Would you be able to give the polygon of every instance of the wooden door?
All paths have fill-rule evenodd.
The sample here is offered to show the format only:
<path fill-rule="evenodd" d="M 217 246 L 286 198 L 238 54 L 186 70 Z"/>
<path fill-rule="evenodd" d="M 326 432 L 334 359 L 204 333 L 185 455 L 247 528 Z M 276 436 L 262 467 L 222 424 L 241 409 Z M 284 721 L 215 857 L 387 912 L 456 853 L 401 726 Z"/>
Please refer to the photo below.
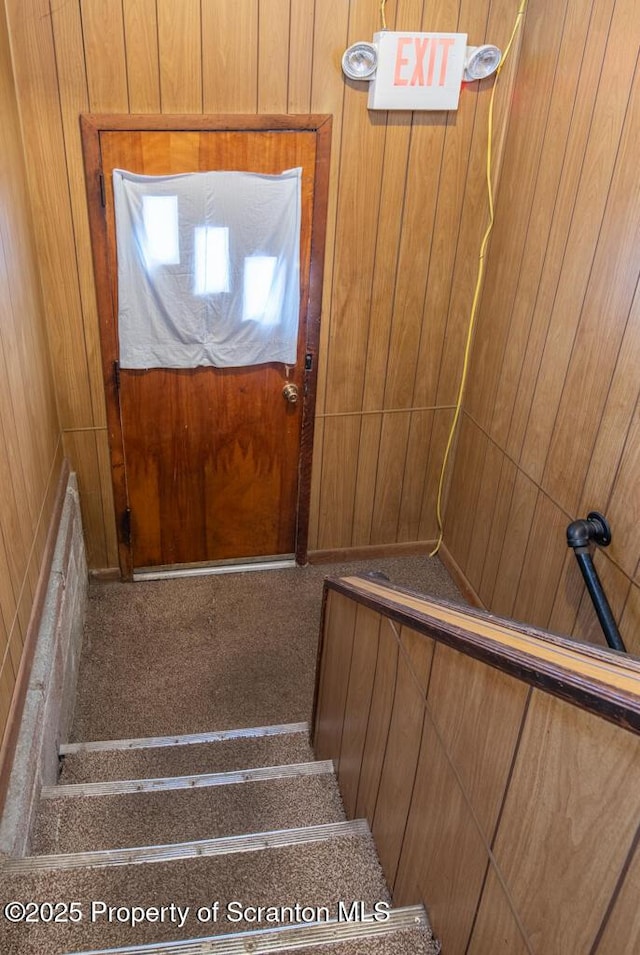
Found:
<path fill-rule="evenodd" d="M 326 194 L 326 169 L 329 126 L 326 117 L 251 117 L 235 117 L 229 122 L 198 117 L 198 129 L 187 129 L 184 118 L 111 117 L 82 117 L 100 320 L 122 575 L 130 576 L 134 568 L 181 565 L 295 554 L 300 563 L 306 558 L 311 452 Z M 127 370 L 119 368 L 117 324 L 118 288 L 112 177 L 114 167 L 150 176 L 209 170 L 236 170 L 276 174 L 294 167 L 302 167 L 302 206 L 300 256 L 301 302 L 296 366 L 290 368 L 276 363 L 240 368 L 215 368 Z M 282 393 L 287 384 L 297 389 L 298 400 L 292 404 Z"/>

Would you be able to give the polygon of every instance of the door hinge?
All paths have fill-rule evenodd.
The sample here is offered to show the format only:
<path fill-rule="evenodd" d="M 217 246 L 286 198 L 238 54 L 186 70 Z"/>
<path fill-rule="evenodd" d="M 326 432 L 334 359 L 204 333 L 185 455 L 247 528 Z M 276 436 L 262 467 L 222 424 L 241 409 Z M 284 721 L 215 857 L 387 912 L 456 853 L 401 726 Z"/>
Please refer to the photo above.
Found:
<path fill-rule="evenodd" d="M 120 529 L 121 541 L 130 547 L 132 540 L 131 535 L 131 510 L 128 506 L 121 514 L 120 525 Z"/>
<path fill-rule="evenodd" d="M 100 173 L 98 179 L 99 177 L 100 194 L 101 204 L 104 209 L 106 206 L 106 201 L 105 186 L 104 175 Z"/>
<path fill-rule="evenodd" d="M 118 360 L 113 360 L 113 378 L 115 387 L 118 392 L 120 391 L 120 366 Z"/>

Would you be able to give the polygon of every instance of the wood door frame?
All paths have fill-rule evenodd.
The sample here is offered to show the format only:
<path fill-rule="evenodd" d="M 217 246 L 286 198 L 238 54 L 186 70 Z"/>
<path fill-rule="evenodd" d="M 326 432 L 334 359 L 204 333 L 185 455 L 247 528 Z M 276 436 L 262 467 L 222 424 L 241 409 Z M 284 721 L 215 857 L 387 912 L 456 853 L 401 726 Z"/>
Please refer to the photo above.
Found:
<path fill-rule="evenodd" d="M 80 120 L 97 304 L 98 309 L 109 443 L 120 568 L 123 579 L 133 579 L 133 553 L 129 522 L 123 434 L 119 408 L 118 385 L 110 356 L 117 353 L 116 277 L 110 275 L 106 209 L 103 203 L 104 187 L 100 141 L 101 133 L 123 131 L 210 132 L 234 131 L 239 132 L 314 132 L 316 137 L 316 154 L 312 211 L 309 279 L 306 305 L 301 301 L 301 314 L 306 322 L 306 353 L 312 355 L 312 368 L 305 372 L 305 394 L 302 401 L 295 552 L 296 563 L 304 564 L 307 560 L 311 489 L 311 474 L 318 367 L 318 354 L 329 183 L 332 116 L 325 114 L 284 115 L 256 114 L 191 115 L 127 114 L 81 114 Z"/>

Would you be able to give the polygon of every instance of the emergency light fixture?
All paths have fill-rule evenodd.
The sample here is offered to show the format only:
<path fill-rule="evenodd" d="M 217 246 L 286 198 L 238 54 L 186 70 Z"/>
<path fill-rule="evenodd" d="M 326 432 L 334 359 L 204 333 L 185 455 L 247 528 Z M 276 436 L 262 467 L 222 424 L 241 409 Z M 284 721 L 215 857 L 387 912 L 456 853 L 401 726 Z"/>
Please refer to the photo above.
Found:
<path fill-rule="evenodd" d="M 482 80 L 495 72 L 501 62 L 502 52 L 494 45 L 467 46 L 467 35 L 458 33 L 395 32 L 386 30 L 375 34 L 372 42 L 357 42 L 346 50 L 342 59 L 342 70 L 349 79 L 370 82 L 368 108 L 390 110 L 457 110 L 462 81 Z"/>

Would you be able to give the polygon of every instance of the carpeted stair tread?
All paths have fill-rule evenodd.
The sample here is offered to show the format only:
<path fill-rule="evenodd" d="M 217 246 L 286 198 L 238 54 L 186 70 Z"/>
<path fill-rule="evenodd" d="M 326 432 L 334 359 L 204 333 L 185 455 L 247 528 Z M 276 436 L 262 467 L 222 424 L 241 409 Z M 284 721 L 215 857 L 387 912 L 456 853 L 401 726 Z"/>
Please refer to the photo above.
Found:
<path fill-rule="evenodd" d="M 284 949 L 280 955 L 286 955 L 295 951 L 295 955 L 439 955 L 440 949 L 429 928 L 425 927 L 401 930 L 378 938 L 364 938 L 348 942 L 335 944 L 328 946 L 314 946 L 292 949 Z"/>
<path fill-rule="evenodd" d="M 335 918 L 340 901 L 348 904 L 360 899 L 370 911 L 375 902 L 390 900 L 371 838 L 360 836 L 212 858 L 199 858 L 165 863 L 47 872 L 19 876 L 0 873 L 0 897 L 8 900 L 46 902 L 65 900 L 78 902 L 83 918 L 78 924 L 9 924 L 5 918 L 0 923 L 0 951 L 18 955 L 57 955 L 61 953 L 181 939 L 270 927 L 266 922 L 232 921 L 223 914 L 229 901 L 243 906 L 326 906 Z M 134 928 L 102 916 L 91 922 L 91 903 L 100 901 L 111 907 L 139 907 L 143 909 L 172 905 L 190 908 L 182 930 L 174 920 L 161 923 L 142 922 Z M 221 914 L 217 921 L 199 921 L 196 914 L 200 907 L 209 907 L 218 900 Z"/>
<path fill-rule="evenodd" d="M 173 790 L 87 797 L 70 796 L 41 800 L 31 848 L 33 854 L 63 853 L 179 842 L 238 834 L 317 825 L 344 819 L 344 813 L 335 777 L 331 773 L 243 783 L 210 788 Z"/>
<path fill-rule="evenodd" d="M 71 753 L 63 757 L 59 783 L 68 784 L 96 781 L 224 772 L 249 768 L 307 762 L 314 758 L 306 732 L 290 734 L 233 739 L 214 742 L 152 748 L 122 749 L 94 752 Z"/>

